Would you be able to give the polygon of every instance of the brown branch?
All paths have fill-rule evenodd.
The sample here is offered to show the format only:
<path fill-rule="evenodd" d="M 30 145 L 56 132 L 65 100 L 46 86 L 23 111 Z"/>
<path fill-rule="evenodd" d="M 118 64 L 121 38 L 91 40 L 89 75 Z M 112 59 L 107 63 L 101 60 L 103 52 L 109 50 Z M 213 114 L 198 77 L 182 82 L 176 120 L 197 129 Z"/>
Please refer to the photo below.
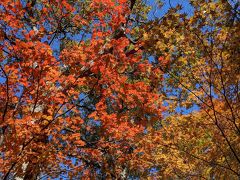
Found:
<path fill-rule="evenodd" d="M 240 165 L 240 160 L 236 152 L 232 146 L 229 140 L 223 130 L 220 126 L 218 121 L 215 109 L 215 106 L 213 102 L 212 93 L 212 86 L 211 75 L 211 71 L 210 74 L 210 81 L 209 85 L 210 89 L 210 100 L 212 105 L 212 109 L 214 114 L 215 122 L 215 124 L 220 131 L 222 135 L 226 141 L 234 156 L 237 160 Z"/>
<path fill-rule="evenodd" d="M 38 79 L 37 89 L 35 102 L 34 103 L 33 109 L 31 114 L 33 114 L 37 105 L 37 104 L 39 97 L 39 93 L 40 83 L 42 71 L 42 69 L 41 67 L 40 73 Z"/>
<path fill-rule="evenodd" d="M 2 124 L 4 122 L 6 114 L 7 114 L 9 99 L 9 79 L 7 74 L 3 68 L 4 67 L 0 66 L 1 69 L 4 74 L 4 75 L 6 79 L 6 94 L 7 96 L 5 106 L 2 117 Z"/>

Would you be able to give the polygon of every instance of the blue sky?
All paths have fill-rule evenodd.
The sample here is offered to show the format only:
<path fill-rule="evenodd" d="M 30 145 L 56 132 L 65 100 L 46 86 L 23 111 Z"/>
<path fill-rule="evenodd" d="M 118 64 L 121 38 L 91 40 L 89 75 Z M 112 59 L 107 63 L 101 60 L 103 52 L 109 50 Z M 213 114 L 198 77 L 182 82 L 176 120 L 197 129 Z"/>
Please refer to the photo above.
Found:
<path fill-rule="evenodd" d="M 182 12 L 184 12 L 188 14 L 190 14 L 194 11 L 193 10 L 189 2 L 189 0 L 162 0 L 163 6 L 160 10 L 156 10 L 156 0 L 149 0 L 148 3 L 150 5 L 153 7 L 150 13 L 149 12 L 149 17 L 150 19 L 154 19 L 154 15 L 158 17 L 160 17 L 164 16 L 171 6 L 174 7 L 179 4 L 183 6 Z"/>

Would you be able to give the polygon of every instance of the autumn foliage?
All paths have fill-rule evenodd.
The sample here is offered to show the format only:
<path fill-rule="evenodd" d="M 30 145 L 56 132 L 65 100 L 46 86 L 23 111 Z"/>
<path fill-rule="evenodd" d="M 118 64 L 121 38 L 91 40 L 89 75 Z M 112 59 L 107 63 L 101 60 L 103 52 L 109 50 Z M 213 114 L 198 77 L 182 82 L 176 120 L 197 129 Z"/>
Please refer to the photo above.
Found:
<path fill-rule="evenodd" d="M 55 0 L 51 1 L 43 0 L 1 0 L 0 5 L 0 152 L 0 179 L 22 179 L 26 180 L 64 178 L 69 179 L 190 179 L 238 179 L 240 175 L 240 119 L 239 115 L 240 101 L 239 93 L 240 67 L 238 42 L 239 36 L 239 3 L 230 3 L 226 1 L 189 1 L 193 14 L 182 13 L 180 5 L 170 7 L 162 17 L 150 18 L 151 6 L 142 0 Z M 156 1 L 156 11 L 161 11 L 165 5 Z"/>

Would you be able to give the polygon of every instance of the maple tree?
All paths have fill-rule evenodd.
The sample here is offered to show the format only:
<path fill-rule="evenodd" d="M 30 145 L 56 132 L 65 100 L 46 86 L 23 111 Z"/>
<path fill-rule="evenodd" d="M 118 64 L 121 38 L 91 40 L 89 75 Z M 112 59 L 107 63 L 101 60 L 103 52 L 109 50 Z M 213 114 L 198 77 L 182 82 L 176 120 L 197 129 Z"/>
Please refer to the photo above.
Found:
<path fill-rule="evenodd" d="M 193 14 L 183 14 L 180 5 L 170 8 L 163 17 L 149 20 L 150 5 L 140 0 L 50 0 L 2 0 L 0 4 L 0 121 L 0 178 L 5 179 L 45 179 L 49 178 L 86 179 L 172 178 L 224 178 L 237 179 L 240 174 L 239 138 L 240 134 L 239 102 L 239 49 L 238 45 L 239 33 L 239 3 L 231 4 L 227 0 L 211 1 L 190 1 Z M 161 12 L 162 3 L 156 1 L 159 7 Z"/>
<path fill-rule="evenodd" d="M 95 177 L 104 178 L 118 178 L 126 176 L 124 172 L 128 165 L 128 161 L 134 149 L 134 143 L 144 135 L 144 130 L 147 125 L 161 118 L 161 103 L 157 89 L 151 86 L 154 78 L 161 77 L 162 72 L 152 72 L 152 65 L 143 57 L 140 45 L 135 43 L 131 38 L 131 29 L 138 24 L 138 20 L 145 20 L 148 9 L 140 2 L 122 0 L 116 1 L 107 0 L 79 1 L 48 1 L 44 0 L 20 1 L 5 0 L 0 2 L 1 26 L 0 32 L 1 46 L 1 103 L 0 108 L 1 112 L 0 173 L 2 179 L 16 178 L 22 179 L 52 178 L 66 175 L 69 178 L 91 178 Z M 130 16 L 135 16 L 136 20 L 130 20 Z"/>
<path fill-rule="evenodd" d="M 239 38 L 239 3 L 230 3 L 227 1 L 190 1 L 193 12 L 192 14 L 186 14 L 181 12 L 182 7 L 179 5 L 170 9 L 165 17 L 155 22 L 155 25 L 150 24 L 151 30 L 145 32 L 144 37 L 147 51 L 154 56 L 155 67 L 160 69 L 166 74 L 162 90 L 168 111 L 166 117 L 162 123 L 162 127 L 148 135 L 139 145 L 140 151 L 145 152 L 142 158 L 143 161 L 149 158 L 150 167 L 152 166 L 158 169 L 156 176 L 163 178 L 176 178 L 227 179 L 238 179 L 240 174 L 239 169 L 240 165 L 239 156 L 240 158 L 239 144 L 240 140 L 239 95 L 239 47 L 237 42 Z M 133 162 L 139 161 L 136 158 Z M 156 146 L 151 145 L 159 143 Z"/>

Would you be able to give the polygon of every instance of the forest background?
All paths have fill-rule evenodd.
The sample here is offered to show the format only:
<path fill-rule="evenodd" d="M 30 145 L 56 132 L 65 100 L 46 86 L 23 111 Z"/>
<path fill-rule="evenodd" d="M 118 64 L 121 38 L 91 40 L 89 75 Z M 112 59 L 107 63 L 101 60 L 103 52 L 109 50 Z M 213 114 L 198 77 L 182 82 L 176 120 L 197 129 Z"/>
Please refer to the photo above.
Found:
<path fill-rule="evenodd" d="M 1 0 L 0 5 L 0 156 L 0 179 L 32 180 L 41 179 L 239 179 L 240 175 L 240 98 L 239 19 L 239 2 L 232 0 L 186 0 L 182 1 L 106 0 Z"/>

